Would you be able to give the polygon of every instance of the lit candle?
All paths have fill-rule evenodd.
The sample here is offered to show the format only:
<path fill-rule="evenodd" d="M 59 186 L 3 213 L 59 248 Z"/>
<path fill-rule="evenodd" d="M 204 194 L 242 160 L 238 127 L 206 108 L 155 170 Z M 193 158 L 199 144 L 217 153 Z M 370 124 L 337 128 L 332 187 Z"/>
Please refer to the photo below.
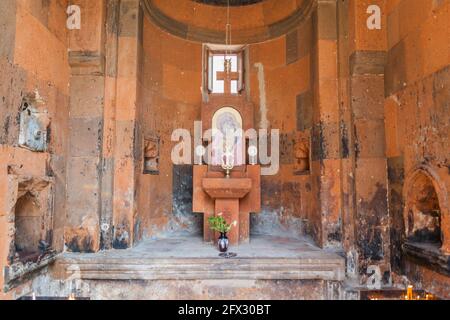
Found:
<path fill-rule="evenodd" d="M 412 285 L 408 285 L 407 290 L 407 300 L 413 300 L 413 287 Z"/>
<path fill-rule="evenodd" d="M 257 155 L 258 151 L 256 146 L 250 146 L 248 149 L 248 153 L 250 158 L 249 161 L 251 165 L 256 165 L 257 161 Z"/>
<path fill-rule="evenodd" d="M 203 163 L 203 156 L 204 156 L 206 152 L 205 148 L 201 145 L 199 145 L 195 148 L 195 152 L 198 158 L 197 159 L 197 163 L 198 165 L 202 165 Z"/>

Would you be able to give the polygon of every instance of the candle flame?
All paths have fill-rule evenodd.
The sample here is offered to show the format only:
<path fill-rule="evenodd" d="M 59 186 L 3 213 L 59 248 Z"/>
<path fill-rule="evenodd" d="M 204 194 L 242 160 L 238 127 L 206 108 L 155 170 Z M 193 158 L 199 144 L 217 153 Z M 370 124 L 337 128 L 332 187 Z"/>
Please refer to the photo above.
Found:
<path fill-rule="evenodd" d="M 407 290 L 407 300 L 411 300 L 415 299 L 413 297 L 413 287 L 412 285 L 408 285 Z"/>

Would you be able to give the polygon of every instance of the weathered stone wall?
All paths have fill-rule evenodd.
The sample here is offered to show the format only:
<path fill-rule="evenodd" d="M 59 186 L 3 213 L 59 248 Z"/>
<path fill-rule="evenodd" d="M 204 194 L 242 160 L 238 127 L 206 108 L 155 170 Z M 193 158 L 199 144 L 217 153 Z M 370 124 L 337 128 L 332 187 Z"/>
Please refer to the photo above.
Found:
<path fill-rule="evenodd" d="M 61 280 L 55 276 L 54 271 L 45 270 L 31 282 L 25 286 L 17 289 L 12 293 L 14 298 L 18 298 L 22 296 L 29 296 L 32 291 L 39 297 L 66 297 L 75 292 L 77 297 L 86 298 L 93 300 L 229 300 L 335 300 L 358 299 L 358 296 L 348 294 L 340 281 L 320 280 L 300 280 L 278 279 L 269 280 L 257 279 L 224 279 L 216 280 L 212 279 L 176 280 L 172 279 L 164 280 L 143 280 L 139 279 L 129 280 L 89 280 L 85 279 Z"/>
<path fill-rule="evenodd" d="M 8 245 L 14 232 L 6 201 L 13 190 L 8 190 L 7 177 L 8 173 L 21 176 L 53 177 L 55 193 L 51 195 L 53 203 L 53 222 L 51 227 L 53 235 L 53 245 L 56 250 L 63 250 L 63 230 L 65 222 L 66 176 L 66 164 L 68 143 L 69 93 L 69 66 L 67 52 L 66 10 L 68 1 L 44 1 L 40 2 L 28 0 L 5 0 L 0 3 L 0 31 L 2 35 L 0 43 L 0 125 L 0 178 L 2 190 L 0 196 L 0 264 L 1 271 L 5 267 L 10 249 Z M 39 102 L 39 109 L 47 112 L 50 122 L 47 153 L 33 152 L 18 147 L 19 131 L 19 110 L 25 97 Z M 3 275 L 0 279 L 0 288 L 4 286 Z"/>
<path fill-rule="evenodd" d="M 120 250 L 131 246 L 135 238 L 135 227 L 137 220 L 138 201 L 139 187 L 138 178 L 142 169 L 142 162 L 140 158 L 142 143 L 140 138 L 141 130 L 141 117 L 142 99 L 140 95 L 142 84 L 142 64 L 141 60 L 142 44 L 143 12 L 139 0 L 120 1 L 117 44 L 117 69 L 115 107 L 115 127 L 113 148 L 114 168 L 113 201 L 113 219 L 109 229 L 113 231 L 113 239 L 112 246 Z"/>
<path fill-rule="evenodd" d="M 183 176 L 190 171 L 178 170 L 171 162 L 171 151 L 175 143 L 171 142 L 172 131 L 178 128 L 183 128 L 189 130 L 193 136 L 194 121 L 200 119 L 201 96 L 202 45 L 197 43 L 191 43 L 163 32 L 151 23 L 149 19 L 145 17 L 143 27 L 143 78 L 141 92 L 143 109 L 142 114 L 141 138 L 156 137 L 160 139 L 159 148 L 159 173 L 155 175 L 149 174 L 143 174 L 143 170 L 140 171 L 138 216 L 141 234 L 145 237 L 184 228 L 194 230 L 199 229 L 192 225 L 197 217 L 191 212 L 192 208 L 178 208 L 176 198 L 182 194 L 173 194 L 173 189 L 182 192 L 182 187 L 173 185 L 173 181 L 177 179 L 181 183 L 189 182 L 189 177 Z"/>
<path fill-rule="evenodd" d="M 349 30 L 349 91 L 353 122 L 354 158 L 355 243 L 357 251 L 360 273 L 366 275 L 367 267 L 374 264 L 379 267 L 385 284 L 390 283 L 389 218 L 387 204 L 387 174 L 386 167 L 383 98 L 384 84 L 384 69 L 386 45 L 386 14 L 384 13 L 386 1 L 350 1 L 349 20 L 352 24 Z M 368 14 L 366 8 L 375 3 L 381 10 L 381 29 L 368 29 L 367 24 Z"/>
<path fill-rule="evenodd" d="M 142 164 L 140 160 L 142 145 L 141 137 L 142 79 L 142 33 L 143 12 L 139 0 L 109 1 L 80 1 L 75 3 L 80 6 L 83 16 L 81 29 L 70 33 L 71 89 L 71 136 L 70 181 L 68 186 L 71 191 L 68 199 L 69 213 L 66 230 L 65 242 L 69 250 L 77 252 L 90 252 L 102 249 L 125 249 L 133 245 L 135 224 L 138 220 L 136 216 L 139 179 Z"/>
<path fill-rule="evenodd" d="M 443 239 L 442 251 L 448 253 L 450 232 L 448 212 L 448 200 L 450 183 L 449 172 L 449 117 L 450 59 L 448 41 L 450 34 L 450 3 L 446 1 L 431 0 L 415 1 L 387 1 L 387 27 L 388 31 L 385 91 L 385 105 L 386 149 L 389 185 L 389 207 L 391 218 L 391 261 L 393 270 L 400 273 L 407 271 L 408 277 L 427 288 L 444 296 L 448 296 L 448 283 L 447 278 L 435 272 L 405 261 L 409 259 L 402 253 L 402 245 L 405 240 L 405 205 L 409 200 L 404 196 L 413 194 L 412 186 L 405 185 L 420 168 L 432 178 L 438 196 L 441 215 L 441 228 Z"/>
<path fill-rule="evenodd" d="M 101 164 L 104 100 L 104 30 L 103 26 L 105 10 L 103 1 L 79 1 L 71 3 L 79 6 L 81 11 L 81 29 L 69 31 L 69 61 L 71 69 L 70 86 L 70 121 L 69 136 L 70 150 L 67 162 L 68 166 L 67 179 L 67 218 L 65 222 L 64 242 L 68 250 L 72 251 L 91 252 L 97 251 L 100 247 L 99 228 L 99 220 L 101 188 Z"/>
<path fill-rule="evenodd" d="M 338 127 L 335 131 L 340 145 L 339 153 L 341 157 L 339 170 L 341 211 L 339 220 L 342 225 L 342 244 L 347 256 L 347 276 L 358 278 L 362 285 L 366 284 L 368 266 L 379 267 L 384 285 L 390 283 L 389 218 L 387 203 L 387 176 L 385 150 L 384 113 L 384 72 L 386 44 L 386 28 L 385 1 L 361 1 L 349 0 L 337 2 L 338 74 L 338 100 L 339 106 Z M 380 10 L 381 29 L 368 28 L 367 22 L 370 15 L 367 11 L 370 5 L 376 5 Z"/>
<path fill-rule="evenodd" d="M 304 136 L 309 150 L 310 121 L 312 109 L 311 100 L 307 98 L 311 91 L 311 42 L 312 24 L 311 19 L 308 19 L 288 34 L 276 39 L 258 44 L 249 45 L 248 56 L 248 91 L 255 107 L 254 114 L 255 129 L 267 129 L 269 134 L 271 129 L 278 129 L 280 136 L 279 172 L 275 175 L 263 176 L 261 182 L 261 189 L 262 213 L 252 216 L 253 232 L 279 232 L 295 234 L 303 234 L 306 227 L 306 222 L 312 210 L 311 203 L 312 199 L 311 178 L 309 169 L 297 174 L 296 169 L 297 162 L 296 155 L 300 138 Z"/>
<path fill-rule="evenodd" d="M 337 66 L 338 62 L 338 27 L 337 3 L 333 1 L 319 1 L 312 17 L 313 34 L 312 39 L 312 55 L 311 59 L 312 69 L 311 73 L 312 81 L 311 89 L 313 105 L 311 135 L 311 157 L 312 161 L 311 168 L 314 211 L 310 218 L 311 232 L 319 246 L 341 248 L 342 236 L 342 199 L 341 164 L 345 154 L 340 136 L 340 105 L 338 99 L 339 87 Z"/>

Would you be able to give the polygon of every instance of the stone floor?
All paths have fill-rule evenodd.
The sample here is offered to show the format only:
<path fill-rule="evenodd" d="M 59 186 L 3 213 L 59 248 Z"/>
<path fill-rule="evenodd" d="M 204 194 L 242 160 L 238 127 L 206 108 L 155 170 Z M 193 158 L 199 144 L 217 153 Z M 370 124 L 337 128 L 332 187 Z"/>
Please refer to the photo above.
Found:
<path fill-rule="evenodd" d="M 138 258 L 213 258 L 222 259 L 219 255 L 217 248 L 211 243 L 204 243 L 201 237 L 191 236 L 179 236 L 175 238 L 164 238 L 143 241 L 133 248 L 126 250 L 116 250 L 104 251 L 94 254 L 86 254 L 66 253 L 65 256 L 73 258 L 77 257 L 82 258 L 90 257 L 123 259 Z M 237 246 L 230 246 L 229 251 L 237 254 L 237 258 L 316 258 L 337 257 L 334 253 L 323 250 L 314 245 L 308 238 L 294 238 L 264 235 L 254 235 L 250 243 Z"/>

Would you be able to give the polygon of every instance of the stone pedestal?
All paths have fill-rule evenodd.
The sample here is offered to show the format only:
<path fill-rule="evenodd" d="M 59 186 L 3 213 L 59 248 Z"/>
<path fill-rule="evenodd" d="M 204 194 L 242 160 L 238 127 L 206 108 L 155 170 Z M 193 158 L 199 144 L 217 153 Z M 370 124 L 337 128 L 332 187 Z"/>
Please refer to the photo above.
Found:
<path fill-rule="evenodd" d="M 244 177 L 236 178 L 212 178 L 206 177 L 202 179 L 202 186 L 204 191 L 215 201 L 215 208 L 214 215 L 222 215 L 227 222 L 233 226 L 228 233 L 228 237 L 231 244 L 236 244 L 239 242 L 240 226 L 240 208 L 239 204 L 241 199 L 247 195 L 252 188 L 252 180 Z"/>
<path fill-rule="evenodd" d="M 227 234 L 230 244 L 234 245 L 239 243 L 240 215 L 239 214 L 239 199 L 215 199 L 215 213 L 222 213 L 225 220 L 229 223 L 237 222 L 237 226 L 232 226 L 231 230 Z M 217 238 L 217 232 L 216 235 Z"/>
<path fill-rule="evenodd" d="M 204 165 L 194 166 L 193 179 L 193 212 L 204 213 L 204 241 L 214 241 L 218 238 L 218 234 L 214 234 L 209 227 L 208 218 L 221 212 L 228 223 L 238 222 L 232 228 L 228 234 L 230 244 L 235 245 L 241 243 L 246 243 L 249 241 L 250 227 L 250 213 L 256 213 L 260 211 L 260 166 L 246 166 L 244 170 L 231 172 L 231 177 L 227 180 L 224 173 L 219 171 L 208 171 L 208 166 Z"/>

